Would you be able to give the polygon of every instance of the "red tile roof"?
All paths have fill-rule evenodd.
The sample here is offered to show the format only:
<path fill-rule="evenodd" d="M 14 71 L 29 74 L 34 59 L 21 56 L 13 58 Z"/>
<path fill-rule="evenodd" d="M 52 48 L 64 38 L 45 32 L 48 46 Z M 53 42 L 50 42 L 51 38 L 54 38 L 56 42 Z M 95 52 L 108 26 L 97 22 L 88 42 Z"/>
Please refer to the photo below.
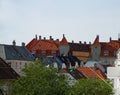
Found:
<path fill-rule="evenodd" d="M 35 47 L 32 47 L 32 50 L 58 50 L 58 48 L 53 41 L 49 40 L 41 40 L 39 41 L 38 41 L 36 45 L 33 46 Z"/>
<path fill-rule="evenodd" d="M 63 33 L 63 37 L 61 41 L 60 42 L 61 45 L 68 45 L 68 43 Z"/>
<path fill-rule="evenodd" d="M 106 76 L 100 69 L 96 69 L 93 67 L 80 67 L 76 68 L 77 71 L 81 73 L 87 78 L 92 78 L 105 79 L 106 77 Z"/>
<path fill-rule="evenodd" d="M 97 35 L 96 39 L 94 41 L 93 45 L 100 45 L 99 40 L 99 36 Z"/>
<path fill-rule="evenodd" d="M 39 41 L 37 39 L 33 39 L 33 40 L 29 42 L 26 46 L 27 49 L 31 50 L 31 48 L 33 48 Z"/>
<path fill-rule="evenodd" d="M 28 45 L 25 46 L 30 50 L 58 50 L 58 48 L 53 40 L 39 40 L 33 39 L 29 44 L 28 42 Z"/>
<path fill-rule="evenodd" d="M 93 44 L 91 45 L 96 45 L 101 46 L 101 51 L 100 56 L 103 57 L 115 57 L 116 56 L 115 53 L 120 47 L 120 40 L 110 40 L 110 42 L 99 42 L 99 36 L 97 36 L 96 39 L 95 39 Z M 105 51 L 108 51 L 109 52 L 108 56 L 105 56 Z"/>

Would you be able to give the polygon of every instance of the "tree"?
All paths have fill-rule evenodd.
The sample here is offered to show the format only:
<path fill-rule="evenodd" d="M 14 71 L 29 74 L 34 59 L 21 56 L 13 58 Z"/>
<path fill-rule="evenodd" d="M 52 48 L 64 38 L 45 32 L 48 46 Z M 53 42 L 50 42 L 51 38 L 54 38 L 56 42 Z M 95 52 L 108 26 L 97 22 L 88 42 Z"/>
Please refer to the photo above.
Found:
<path fill-rule="evenodd" d="M 40 61 L 35 61 L 37 62 L 32 63 L 24 69 L 25 75 L 26 76 L 23 76 L 17 79 L 12 85 L 12 95 L 67 95 L 66 91 L 69 89 L 69 86 L 66 80 L 66 77 L 64 75 L 60 74 L 58 74 L 58 72 L 55 68 L 49 67 L 49 68 L 43 65 Z"/>
<path fill-rule="evenodd" d="M 109 83 L 106 81 L 91 78 L 89 79 L 81 79 L 76 81 L 74 85 L 69 85 L 68 79 L 67 76 L 64 75 L 60 73 L 59 72 L 58 70 L 52 67 L 47 67 L 40 62 L 40 61 L 36 61 L 32 63 L 24 69 L 25 74 L 26 75 L 19 78 L 13 83 L 11 87 L 12 87 L 12 95 L 113 95 L 112 90 L 113 90 Z"/>
<path fill-rule="evenodd" d="M 109 82 L 105 80 L 104 81 L 102 80 L 90 78 L 91 79 L 80 79 L 77 84 L 73 86 L 71 91 L 70 91 L 69 95 L 113 95 L 113 89 Z"/>

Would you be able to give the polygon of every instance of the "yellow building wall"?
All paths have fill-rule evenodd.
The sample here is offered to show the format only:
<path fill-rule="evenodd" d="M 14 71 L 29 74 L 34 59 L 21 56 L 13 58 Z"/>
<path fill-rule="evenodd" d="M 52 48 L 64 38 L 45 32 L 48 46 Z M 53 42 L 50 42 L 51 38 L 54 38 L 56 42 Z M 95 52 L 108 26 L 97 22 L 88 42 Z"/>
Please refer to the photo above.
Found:
<path fill-rule="evenodd" d="M 73 56 L 76 56 L 79 60 L 83 60 L 85 63 L 87 61 L 90 54 L 88 53 L 90 52 L 82 52 L 78 51 L 74 51 L 72 52 Z"/>

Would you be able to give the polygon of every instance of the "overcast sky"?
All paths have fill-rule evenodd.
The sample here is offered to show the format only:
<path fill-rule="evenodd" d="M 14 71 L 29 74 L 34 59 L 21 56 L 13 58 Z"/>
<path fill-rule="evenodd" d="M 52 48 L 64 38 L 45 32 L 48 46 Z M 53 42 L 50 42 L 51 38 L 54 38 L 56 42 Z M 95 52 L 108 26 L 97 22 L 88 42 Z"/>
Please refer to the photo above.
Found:
<path fill-rule="evenodd" d="M 65 34 L 66 38 L 70 43 L 73 39 L 74 41 L 75 42 L 83 41 L 89 42 L 89 41 L 93 42 L 94 38 L 95 40 L 96 35 L 99 35 L 100 41 L 109 41 L 109 37 L 112 37 L 112 39 L 118 39 L 118 35 L 120 32 L 120 0 L 0 0 L 0 44 L 11 44 L 14 39 L 18 45 L 22 43 L 20 42 L 25 42 L 26 44 L 32 40 L 36 34 L 48 38 L 51 36 L 55 39 L 62 39 L 62 34 Z"/>

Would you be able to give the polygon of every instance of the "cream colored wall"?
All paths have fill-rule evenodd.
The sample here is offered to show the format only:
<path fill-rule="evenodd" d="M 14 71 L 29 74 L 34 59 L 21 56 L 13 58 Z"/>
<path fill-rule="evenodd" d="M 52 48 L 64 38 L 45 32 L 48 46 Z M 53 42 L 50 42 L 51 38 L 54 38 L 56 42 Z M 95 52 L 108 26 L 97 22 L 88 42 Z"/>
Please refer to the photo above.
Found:
<path fill-rule="evenodd" d="M 27 65 L 32 61 L 28 61 L 16 60 L 6 60 L 6 61 L 8 64 L 11 63 L 11 68 L 12 68 L 21 76 L 25 75 L 24 74 L 22 70 L 24 69 L 26 65 Z"/>

